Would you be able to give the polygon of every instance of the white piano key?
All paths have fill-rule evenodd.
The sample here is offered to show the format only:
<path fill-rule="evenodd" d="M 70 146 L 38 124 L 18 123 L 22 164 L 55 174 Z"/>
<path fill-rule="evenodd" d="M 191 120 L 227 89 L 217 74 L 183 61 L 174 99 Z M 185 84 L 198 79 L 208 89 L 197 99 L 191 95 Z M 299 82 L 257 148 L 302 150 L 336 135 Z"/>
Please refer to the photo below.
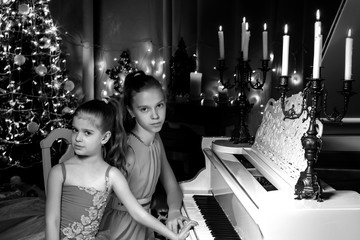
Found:
<path fill-rule="evenodd" d="M 185 215 L 186 215 L 191 219 L 197 221 L 199 225 L 194 228 L 194 234 L 196 235 L 196 239 L 199 240 L 210 240 L 214 239 L 209 228 L 208 227 L 200 211 L 200 210 L 192 197 L 192 195 L 187 195 L 187 193 L 184 197 L 183 202 Z M 191 239 L 192 240 L 192 238 L 188 239 L 190 240 Z"/>

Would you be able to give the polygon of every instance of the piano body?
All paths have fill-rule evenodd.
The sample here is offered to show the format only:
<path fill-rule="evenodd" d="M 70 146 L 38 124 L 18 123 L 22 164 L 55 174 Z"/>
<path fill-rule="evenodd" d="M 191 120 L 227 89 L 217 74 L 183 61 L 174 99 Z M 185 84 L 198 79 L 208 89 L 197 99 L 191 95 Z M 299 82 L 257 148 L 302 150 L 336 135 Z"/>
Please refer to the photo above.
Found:
<path fill-rule="evenodd" d="M 344 239 L 351 240 L 360 239 L 360 194 L 354 191 L 336 190 L 322 181 L 324 202 L 305 199 L 295 201 L 294 187 L 301 171 L 305 170 L 306 162 L 304 158 L 299 136 L 305 132 L 308 123 L 294 120 L 283 121 L 279 109 L 278 101 L 270 100 L 266 107 L 262 122 L 255 136 L 255 143 L 251 146 L 236 147 L 236 148 L 226 146 L 230 139 L 222 137 L 204 137 L 202 143 L 202 147 L 205 157 L 205 168 L 192 180 L 180 183 L 184 196 L 183 213 L 201 224 L 190 234 L 189 239 L 207 239 L 278 240 L 333 240 Z M 206 204 L 214 201 L 210 199 L 215 199 L 220 212 L 214 210 Z M 288 131 L 284 130 L 286 127 L 293 130 Z M 227 219 L 223 219 L 221 215 L 226 215 Z M 237 236 L 232 235 L 231 231 L 235 232 Z M 292 103 L 298 102 L 292 98 Z"/>

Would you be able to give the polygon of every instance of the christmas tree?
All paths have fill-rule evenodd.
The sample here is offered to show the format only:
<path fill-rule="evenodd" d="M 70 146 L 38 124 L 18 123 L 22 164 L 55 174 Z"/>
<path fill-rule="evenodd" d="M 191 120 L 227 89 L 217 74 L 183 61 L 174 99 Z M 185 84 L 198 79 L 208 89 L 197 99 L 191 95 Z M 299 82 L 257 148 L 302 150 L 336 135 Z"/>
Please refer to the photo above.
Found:
<path fill-rule="evenodd" d="M 123 51 L 120 56 L 120 57 L 117 61 L 117 65 L 116 65 L 112 68 L 106 70 L 106 73 L 109 77 L 108 82 L 107 80 L 106 94 L 102 94 L 104 95 L 104 97 L 112 95 L 112 94 L 122 94 L 123 92 L 123 86 L 126 75 L 132 72 L 137 70 L 137 69 L 133 67 L 131 62 L 130 55 L 128 51 Z M 114 89 L 116 92 L 114 93 Z"/>
<path fill-rule="evenodd" d="M 54 23 L 49 10 L 49 0 L 0 0 L 0 120 L 0 160 L 11 165 L 26 165 L 25 161 L 30 163 L 32 158 L 41 159 L 39 143 L 50 131 L 56 128 L 68 126 L 72 112 L 77 105 L 76 96 L 72 93 L 75 84 L 67 76 L 65 54 L 61 51 L 62 41 L 59 31 Z"/>

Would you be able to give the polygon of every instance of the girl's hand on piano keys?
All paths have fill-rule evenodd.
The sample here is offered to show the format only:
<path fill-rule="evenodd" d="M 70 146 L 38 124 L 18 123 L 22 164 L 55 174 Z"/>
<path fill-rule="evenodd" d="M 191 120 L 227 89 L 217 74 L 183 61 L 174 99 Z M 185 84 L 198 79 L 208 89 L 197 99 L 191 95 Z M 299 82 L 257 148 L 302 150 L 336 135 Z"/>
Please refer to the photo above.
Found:
<path fill-rule="evenodd" d="M 190 221 L 190 219 L 186 217 L 181 214 L 180 210 L 175 210 L 171 209 L 168 213 L 168 217 L 166 221 L 166 225 L 168 229 L 169 229 L 175 233 L 178 233 L 180 229 L 182 229 L 184 226 L 184 222 L 186 221 Z"/>
<path fill-rule="evenodd" d="M 188 220 L 190 221 L 185 221 L 185 226 L 181 228 L 179 233 L 177 235 L 179 240 L 185 240 L 189 235 L 189 231 L 193 228 L 199 224 L 197 222 L 193 220 Z"/>

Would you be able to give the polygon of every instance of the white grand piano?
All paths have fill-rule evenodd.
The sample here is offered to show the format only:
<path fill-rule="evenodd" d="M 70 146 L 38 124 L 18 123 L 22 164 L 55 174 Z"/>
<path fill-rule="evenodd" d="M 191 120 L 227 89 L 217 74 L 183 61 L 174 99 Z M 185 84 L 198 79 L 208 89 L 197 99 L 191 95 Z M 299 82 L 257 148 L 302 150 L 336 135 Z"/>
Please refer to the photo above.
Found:
<path fill-rule="evenodd" d="M 283 121 L 282 114 L 277 101 L 270 100 L 266 107 L 262 121 L 255 137 L 255 143 L 251 146 L 234 147 L 226 147 L 227 138 L 207 137 L 202 139 L 202 147 L 205 157 L 205 167 L 194 179 L 180 184 L 184 194 L 183 213 L 199 222 L 199 226 L 192 231 L 188 239 L 202 239 L 206 240 L 215 239 L 270 240 L 356 240 L 360 239 L 360 194 L 354 191 L 339 191 L 321 181 L 324 202 L 306 199 L 295 200 L 294 187 L 301 171 L 306 168 L 306 164 L 300 138 L 307 129 L 308 121 L 302 122 L 302 118 L 295 120 L 289 120 Z M 322 126 L 319 122 L 319 133 L 322 133 Z M 298 100 L 289 98 L 289 101 L 296 102 Z"/>

